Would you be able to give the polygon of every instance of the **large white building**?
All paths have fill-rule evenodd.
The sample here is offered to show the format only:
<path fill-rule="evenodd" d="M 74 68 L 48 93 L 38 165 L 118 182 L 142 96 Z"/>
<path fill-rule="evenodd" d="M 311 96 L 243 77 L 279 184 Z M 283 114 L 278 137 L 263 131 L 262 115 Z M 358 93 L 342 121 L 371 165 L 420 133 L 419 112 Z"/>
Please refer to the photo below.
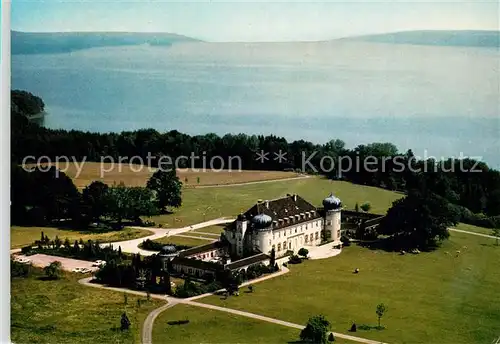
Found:
<path fill-rule="evenodd" d="M 237 257 L 243 257 L 258 253 L 270 254 L 273 247 L 277 258 L 286 255 L 288 251 L 297 252 L 301 247 L 316 246 L 327 240 L 332 242 L 332 246 L 341 246 L 341 214 L 342 202 L 336 197 L 331 195 L 323 200 L 324 209 L 318 209 L 298 195 L 289 195 L 279 199 L 260 201 L 247 211 L 239 215 L 235 221 L 225 229 L 224 235 L 229 243 L 230 252 Z"/>

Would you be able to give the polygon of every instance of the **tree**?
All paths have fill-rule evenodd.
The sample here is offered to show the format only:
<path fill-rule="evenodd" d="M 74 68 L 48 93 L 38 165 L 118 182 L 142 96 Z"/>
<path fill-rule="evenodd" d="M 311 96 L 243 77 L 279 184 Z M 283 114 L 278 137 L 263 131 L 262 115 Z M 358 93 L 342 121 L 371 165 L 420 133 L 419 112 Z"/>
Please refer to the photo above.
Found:
<path fill-rule="evenodd" d="M 355 207 L 354 208 L 355 212 L 359 212 L 359 205 L 356 201 Z"/>
<path fill-rule="evenodd" d="M 380 329 L 381 325 L 382 324 L 380 324 L 382 316 L 387 312 L 387 307 L 382 303 L 381 303 L 377 305 L 376 309 L 376 313 L 378 317 L 378 326 Z"/>
<path fill-rule="evenodd" d="M 106 197 L 105 196 L 109 186 L 100 181 L 93 181 L 91 184 L 84 188 L 82 195 L 83 202 L 89 207 L 89 214 L 93 220 L 98 221 L 105 212 L 105 207 L 106 203 L 105 201 Z"/>
<path fill-rule="evenodd" d="M 62 242 L 56 234 L 56 236 L 54 240 L 54 246 L 56 249 L 60 249 L 59 248 L 62 244 Z"/>
<path fill-rule="evenodd" d="M 498 227 L 493 229 L 493 236 L 497 237 L 496 238 L 496 243 L 497 247 L 499 245 L 500 233 L 500 227 L 499 229 Z"/>
<path fill-rule="evenodd" d="M 363 203 L 360 207 L 364 212 L 368 212 L 371 208 L 371 204 L 367 202 L 365 203 Z"/>
<path fill-rule="evenodd" d="M 328 341 L 330 342 L 334 342 L 335 341 L 335 337 L 334 337 L 333 333 L 330 333 L 328 337 Z"/>
<path fill-rule="evenodd" d="M 153 193 L 150 189 L 141 187 L 127 187 L 123 185 L 117 185 L 109 188 L 105 195 L 104 201 L 105 203 L 106 215 L 116 221 L 120 228 L 123 219 L 129 219 L 140 223 L 140 216 L 151 216 L 156 214 L 158 210 L 155 203 L 155 197 Z"/>
<path fill-rule="evenodd" d="M 128 317 L 126 313 L 124 312 L 121 317 L 121 322 L 120 320 L 121 326 L 122 327 L 120 327 L 122 331 L 124 330 L 128 330 L 131 324 Z"/>
<path fill-rule="evenodd" d="M 182 192 L 182 184 L 176 174 L 175 168 L 168 171 L 159 170 L 155 172 L 147 182 L 147 188 L 154 191 L 156 193 L 157 205 L 161 211 L 165 211 L 166 207 L 172 207 L 177 208 L 181 206 L 182 202 L 181 196 Z"/>
<path fill-rule="evenodd" d="M 301 341 L 307 341 L 316 343 L 323 344 L 327 342 L 327 333 L 330 329 L 330 322 L 322 315 L 318 315 L 310 318 L 305 328 L 301 331 L 300 336 Z"/>
<path fill-rule="evenodd" d="M 299 255 L 305 258 L 307 258 L 308 253 L 309 253 L 308 249 L 302 247 L 302 248 L 299 249 L 298 254 Z"/>
<path fill-rule="evenodd" d="M 388 211 L 386 216 L 381 222 L 378 233 L 392 236 L 394 249 L 410 249 L 414 248 L 425 249 L 435 248 L 441 241 L 449 237 L 448 227 L 456 224 L 457 220 L 457 216 L 452 207 L 444 198 L 428 192 L 412 191 L 405 197 L 394 202 L 392 207 Z"/>
<path fill-rule="evenodd" d="M 270 261 L 269 265 L 273 267 L 274 267 L 274 266 L 276 262 L 276 255 L 274 247 L 271 250 L 270 257 Z"/>
<path fill-rule="evenodd" d="M 61 262 L 57 261 L 55 261 L 47 265 L 44 269 L 44 271 L 48 279 L 59 279 L 62 273 L 62 267 Z"/>

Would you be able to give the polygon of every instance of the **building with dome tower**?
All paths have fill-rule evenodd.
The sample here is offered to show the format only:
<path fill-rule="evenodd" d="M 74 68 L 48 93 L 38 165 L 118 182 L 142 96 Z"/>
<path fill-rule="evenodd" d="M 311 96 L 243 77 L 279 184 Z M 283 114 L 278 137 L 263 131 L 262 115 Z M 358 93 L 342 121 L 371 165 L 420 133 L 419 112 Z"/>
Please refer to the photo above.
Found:
<path fill-rule="evenodd" d="M 341 234 L 341 217 L 342 201 L 332 194 L 323 200 L 323 209 L 317 208 L 298 195 L 289 194 L 285 197 L 272 200 L 259 201 L 251 208 L 238 216 L 236 220 L 225 229 L 224 236 L 229 244 L 231 256 L 244 257 L 257 253 L 269 254 L 274 247 L 276 257 L 286 256 L 289 251 L 297 252 L 301 247 L 317 246 L 326 241 L 331 241 L 333 247 L 340 247 L 342 244 L 340 240 Z"/>
<path fill-rule="evenodd" d="M 219 241 L 178 252 L 171 262 L 173 269 L 182 274 L 189 274 L 199 277 L 210 274 L 215 276 L 221 270 L 241 271 L 258 264 L 268 265 L 270 261 L 270 255 L 274 248 L 276 261 L 284 262 L 292 252 L 296 254 L 300 248 L 305 248 L 318 246 L 327 242 L 333 249 L 342 247 L 341 236 L 341 223 L 342 203 L 340 199 L 331 194 L 322 201 L 323 208 L 316 207 L 297 194 L 288 194 L 287 196 L 271 200 L 260 200 L 253 206 L 245 212 L 237 216 L 236 220 L 227 226 Z M 171 256 L 173 250 L 165 248 L 165 256 Z"/>

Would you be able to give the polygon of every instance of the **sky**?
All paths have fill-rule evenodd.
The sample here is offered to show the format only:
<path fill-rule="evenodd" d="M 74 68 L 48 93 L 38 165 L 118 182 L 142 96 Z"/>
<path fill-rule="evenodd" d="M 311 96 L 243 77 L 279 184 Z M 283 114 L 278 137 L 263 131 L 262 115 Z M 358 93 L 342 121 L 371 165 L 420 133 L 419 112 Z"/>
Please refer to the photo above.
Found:
<path fill-rule="evenodd" d="M 360 1 L 342 1 L 304 2 L 290 1 L 268 2 L 261 1 L 245 2 L 239 1 L 225 2 L 203 1 L 193 2 L 137 1 L 122 1 L 118 0 L 98 1 L 12 0 L 11 26 L 13 30 L 33 32 L 106 31 L 151 32 L 171 32 L 209 41 L 247 41 L 298 41 L 321 40 L 375 33 L 416 30 L 441 30 L 448 29 L 499 30 L 499 5 L 497 1 L 484 2 L 473 0 L 468 2 L 416 0 L 412 1 L 395 0 L 387 2 L 370 0 Z"/>

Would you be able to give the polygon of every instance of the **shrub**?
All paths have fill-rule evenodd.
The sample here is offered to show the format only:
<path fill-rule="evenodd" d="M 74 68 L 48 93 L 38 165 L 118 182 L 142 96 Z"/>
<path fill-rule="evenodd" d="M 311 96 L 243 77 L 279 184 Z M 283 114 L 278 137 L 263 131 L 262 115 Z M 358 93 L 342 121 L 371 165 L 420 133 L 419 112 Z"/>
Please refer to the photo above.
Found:
<path fill-rule="evenodd" d="M 54 261 L 44 268 L 44 271 L 48 279 L 59 279 L 62 273 L 62 266 L 61 262 L 57 261 Z"/>
<path fill-rule="evenodd" d="M 28 277 L 31 271 L 31 264 L 25 264 L 11 260 L 11 278 L 14 277 Z"/>
<path fill-rule="evenodd" d="M 302 260 L 298 255 L 292 255 L 289 259 L 288 263 L 289 262 L 291 264 L 299 264 L 303 261 Z"/>
<path fill-rule="evenodd" d="M 25 255 L 30 254 L 32 251 L 32 246 L 30 245 L 26 246 L 21 248 L 21 253 Z"/>
<path fill-rule="evenodd" d="M 344 247 L 352 245 L 351 244 L 350 238 L 345 235 L 342 235 L 340 241 L 341 239 L 342 244 Z"/>
<path fill-rule="evenodd" d="M 306 248 L 300 248 L 298 252 L 298 256 L 299 255 L 303 257 L 306 258 L 309 252 Z"/>

